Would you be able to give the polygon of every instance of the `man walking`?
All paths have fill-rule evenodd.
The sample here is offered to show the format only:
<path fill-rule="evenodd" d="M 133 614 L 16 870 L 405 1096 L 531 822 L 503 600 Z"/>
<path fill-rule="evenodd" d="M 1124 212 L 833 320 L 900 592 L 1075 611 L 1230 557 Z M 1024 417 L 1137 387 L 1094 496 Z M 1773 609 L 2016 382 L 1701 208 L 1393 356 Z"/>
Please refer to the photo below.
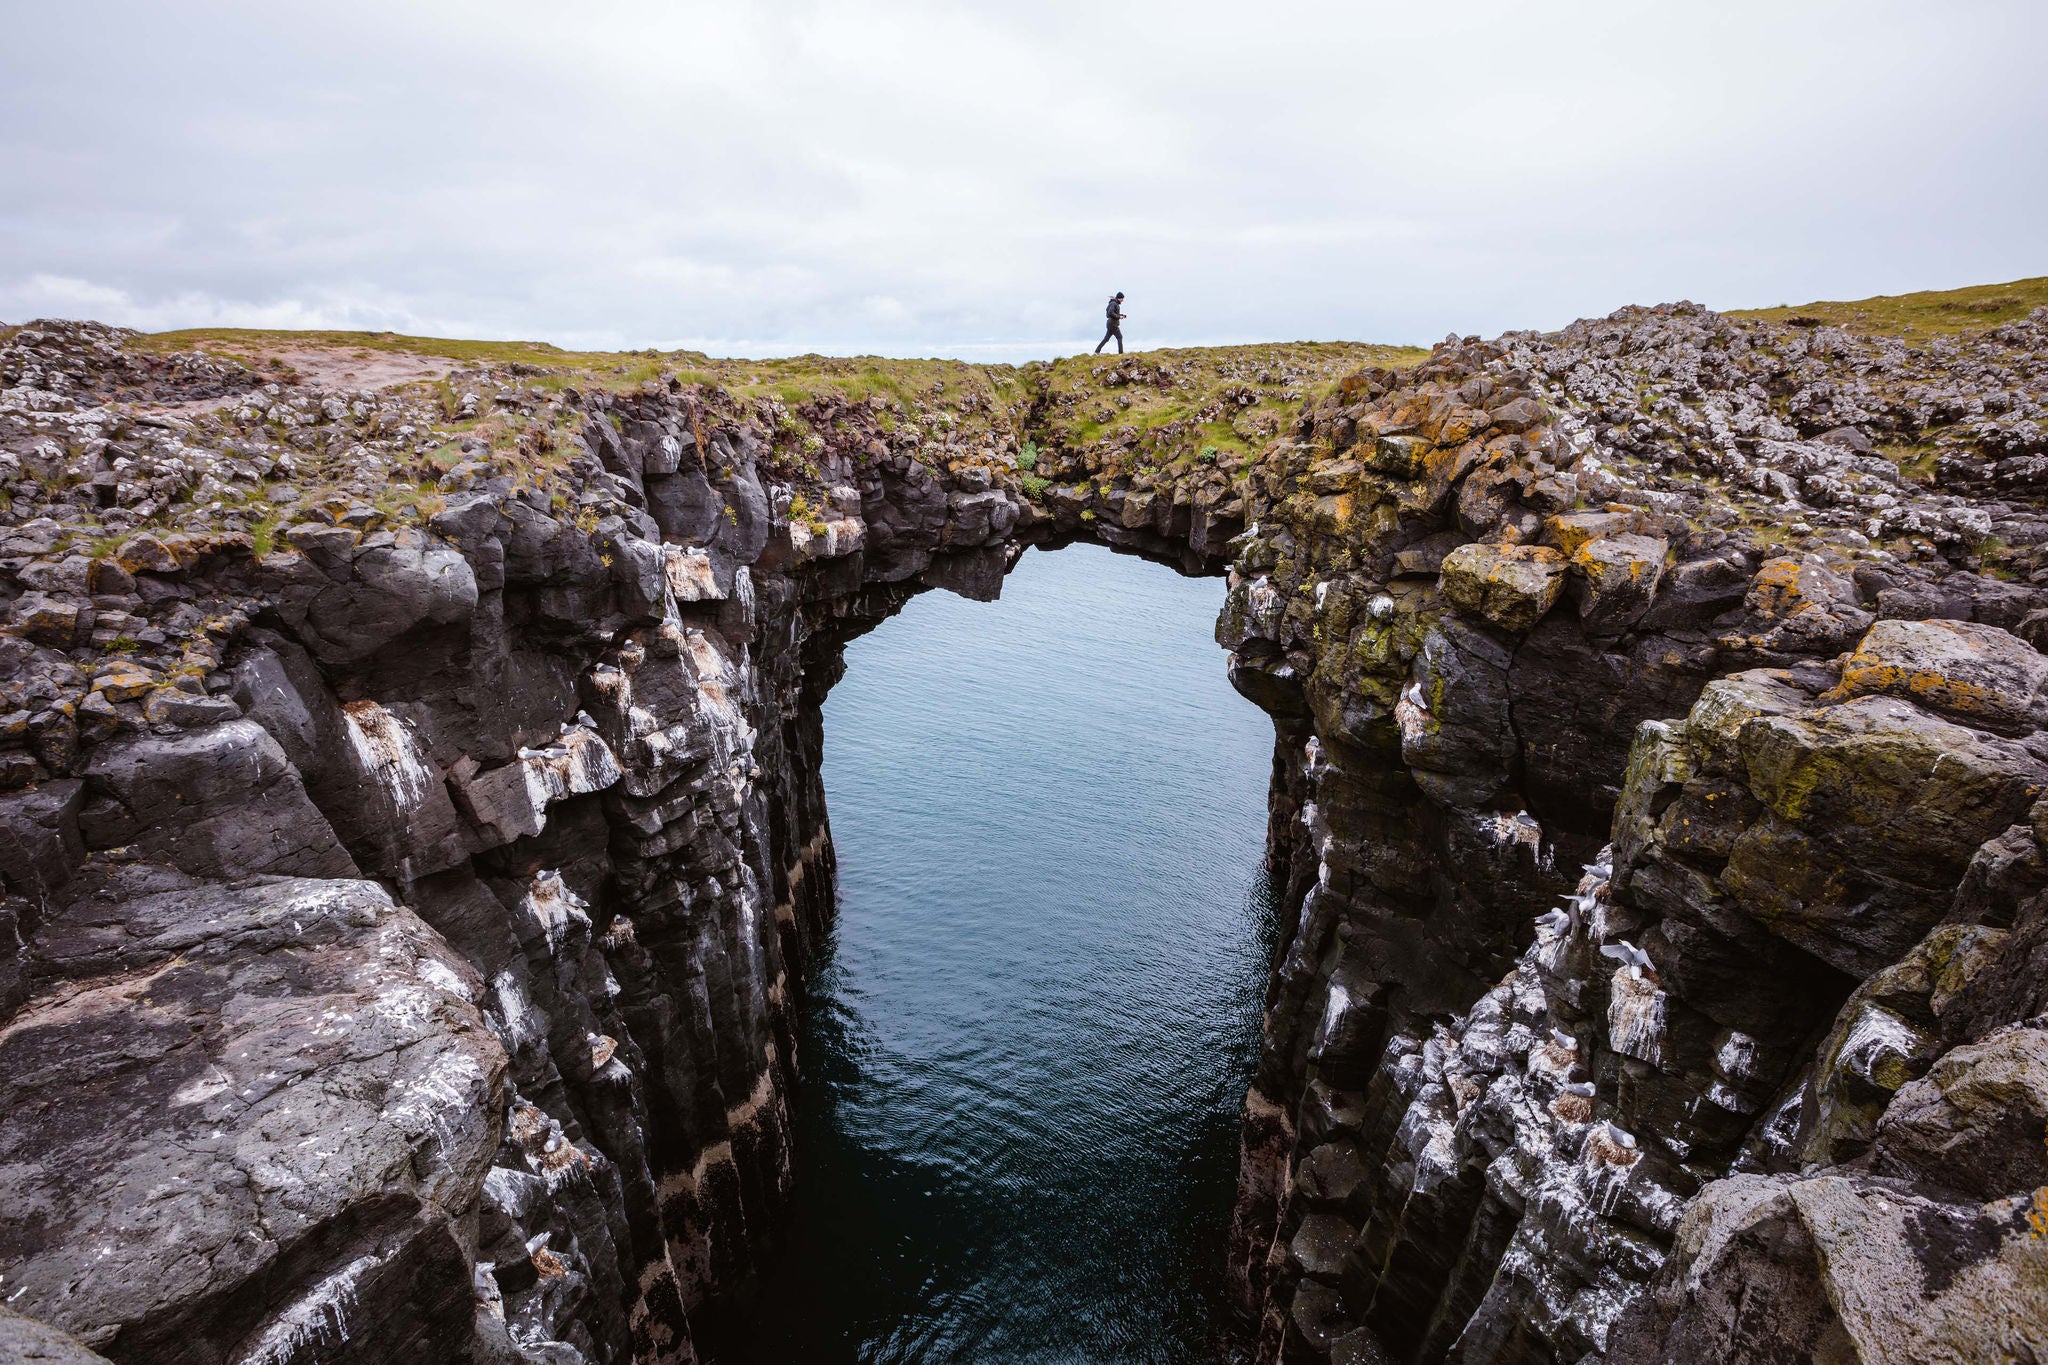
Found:
<path fill-rule="evenodd" d="M 1119 355 L 1124 353 L 1124 345 L 1121 333 L 1121 321 L 1125 315 L 1122 309 L 1124 295 L 1120 290 L 1109 299 L 1106 310 L 1107 325 L 1105 335 L 1095 349 L 1095 354 L 1100 354 L 1103 348 L 1113 337 L 1116 341 Z"/>

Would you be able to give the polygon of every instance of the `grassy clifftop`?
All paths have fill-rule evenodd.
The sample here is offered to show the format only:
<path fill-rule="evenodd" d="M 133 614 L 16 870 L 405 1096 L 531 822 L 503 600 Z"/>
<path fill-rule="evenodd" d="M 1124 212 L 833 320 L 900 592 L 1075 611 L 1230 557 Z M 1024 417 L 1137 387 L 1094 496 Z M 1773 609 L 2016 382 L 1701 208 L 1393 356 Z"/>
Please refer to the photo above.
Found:
<path fill-rule="evenodd" d="M 648 385 L 702 386 L 757 410 L 770 427 L 803 428 L 848 404 L 869 405 L 882 425 L 937 423 L 946 448 L 1020 457 L 1027 481 L 1038 448 L 1099 454 L 1133 466 L 1182 464 L 1227 454 L 1248 455 L 1281 431 L 1300 406 L 1363 368 L 1415 365 L 1429 354 L 1422 348 L 1338 342 L 1304 342 L 1166 349 L 1011 365 L 938 360 L 808 355 L 770 360 L 720 359 L 691 351 L 583 352 L 536 342 L 467 340 L 342 331 L 291 332 L 211 328 L 153 334 L 127 343 L 134 349 L 165 355 L 200 351 L 270 378 L 341 390 L 413 385 L 441 388 L 444 417 L 455 418 L 462 388 L 508 383 L 546 396 L 571 387 L 629 392 Z M 477 432 L 498 446 L 510 432 Z"/>
<path fill-rule="evenodd" d="M 130 348 L 164 354 L 197 350 L 265 372 L 287 374 L 317 371 L 322 379 L 338 379 L 355 370 L 365 377 L 488 365 L 531 369 L 534 382 L 549 390 L 573 383 L 628 389 L 652 378 L 715 385 L 736 394 L 798 404 L 826 394 L 858 401 L 873 396 L 903 400 L 970 391 L 1022 406 L 1035 393 L 1050 392 L 1056 407 L 1067 396 L 1100 387 L 1124 389 L 1111 414 L 1081 416 L 1074 430 L 1086 439 L 1123 419 L 1145 430 L 1202 414 L 1246 391 L 1304 391 L 1369 365 L 1414 364 L 1428 354 L 1425 348 L 1342 342 L 1301 342 L 1152 350 L 1120 355 L 1083 355 L 1021 365 L 815 354 L 767 360 L 719 359 L 694 351 L 569 351 L 544 342 L 464 340 L 361 331 L 295 331 L 207 328 L 148 334 L 129 343 Z M 1237 440 L 1226 423 L 1214 434 L 1225 443 Z"/>
<path fill-rule="evenodd" d="M 1143 351 L 1121 356 L 1079 356 L 1024 368 L 1023 376 L 1034 396 L 1030 423 L 1039 437 L 1073 449 L 1108 441 L 1168 458 L 1255 450 L 1280 432 L 1287 415 L 1349 375 L 1371 367 L 1399 368 L 1420 363 L 1429 353 L 1421 348 L 1338 342 L 1299 342 Z"/>
<path fill-rule="evenodd" d="M 1868 335 L 1890 335 L 1917 345 L 1939 335 L 1975 332 L 2023 318 L 2036 307 L 2048 306 L 2048 276 L 1944 291 L 1929 291 L 1844 302 L 1816 302 L 1795 306 L 1729 311 L 1728 316 L 1799 325 L 1825 324 Z"/>
<path fill-rule="evenodd" d="M 1080 446 L 1115 436 L 1230 451 L 1254 447 L 1269 435 L 1264 420 L 1244 421 L 1246 408 L 1274 409 L 1276 399 L 1296 403 L 1347 374 L 1372 366 L 1396 369 L 1419 363 L 1428 353 L 1424 348 L 1344 342 L 1301 342 L 1136 351 L 1124 356 L 1081 355 L 1015 366 L 936 360 L 807 355 L 773 360 L 717 359 L 695 351 L 571 351 L 543 342 L 416 337 L 387 332 L 201 328 L 151 334 L 129 342 L 132 349 L 164 354 L 197 350 L 287 378 L 300 376 L 339 386 L 354 376 L 369 386 L 484 366 L 503 367 L 547 391 L 574 384 L 622 389 L 670 377 L 795 406 L 826 395 L 858 401 L 875 396 L 923 407 L 973 392 L 990 405 L 1048 424 L 1053 438 Z M 1920 344 L 1940 335 L 1974 333 L 2022 318 L 2048 302 L 2048 276 L 1957 289 L 1732 311 L 1727 316 L 1794 325 L 1825 325 Z"/>

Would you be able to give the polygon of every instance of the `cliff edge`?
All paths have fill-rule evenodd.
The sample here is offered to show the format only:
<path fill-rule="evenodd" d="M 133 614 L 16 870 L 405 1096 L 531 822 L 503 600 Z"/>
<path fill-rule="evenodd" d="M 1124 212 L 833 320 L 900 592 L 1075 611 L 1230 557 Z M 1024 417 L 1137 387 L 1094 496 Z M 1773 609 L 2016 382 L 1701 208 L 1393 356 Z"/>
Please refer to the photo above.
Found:
<path fill-rule="evenodd" d="M 989 597 L 1023 545 L 1084 537 L 1230 580 L 1218 633 L 1234 683 L 1276 723 L 1269 848 L 1285 916 L 1246 1119 L 1232 1275 L 1257 1355 L 1282 1361 L 2025 1360 L 2048 1350 L 2048 870 L 2048 659 L 2048 314 L 2024 283 L 1956 297 L 1734 317 L 1683 304 L 1419 351 L 1335 345 L 1220 348 L 1011 367 L 810 359 L 754 363 L 360 335 L 198 334 L 151 338 L 82 322 L 0 329 L 0 598 L 0 907 L 14 945 L 0 962 L 0 1301 L 115 1361 L 721 1360 L 781 1232 L 800 967 L 831 911 L 832 853 L 818 770 L 820 707 L 848 641 L 930 586 Z"/>

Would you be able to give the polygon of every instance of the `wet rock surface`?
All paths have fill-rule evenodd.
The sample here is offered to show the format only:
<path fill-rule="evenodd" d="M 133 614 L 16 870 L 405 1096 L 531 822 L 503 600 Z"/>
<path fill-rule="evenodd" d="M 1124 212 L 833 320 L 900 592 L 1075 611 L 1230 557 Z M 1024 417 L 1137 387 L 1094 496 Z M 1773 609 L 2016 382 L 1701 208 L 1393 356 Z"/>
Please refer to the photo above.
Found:
<path fill-rule="evenodd" d="M 0 341 L 0 596 L 0 835 L 7 921 L 0 1299 L 117 1361 L 729 1359 L 735 1306 L 760 1293 L 789 1179 L 796 975 L 831 909 L 832 853 L 817 770 L 819 707 L 847 641 L 929 586 L 990 596 L 1022 543 L 1081 536 L 1230 578 L 1218 632 L 1233 683 L 1276 722 L 1269 860 L 1284 906 L 1258 1073 L 1247 1099 L 1231 1285 L 1262 1361 L 2026 1360 L 2048 1352 L 2048 1113 L 2041 1044 L 2048 975 L 2048 741 L 2042 708 L 2048 314 L 1922 344 L 1672 306 L 1487 341 L 1453 338 L 1399 370 L 1303 346 L 942 372 L 896 397 L 851 367 L 799 395 L 723 386 L 679 360 L 601 369 L 484 362 L 406 387 L 340 393 L 87 324 L 36 323 Z"/>

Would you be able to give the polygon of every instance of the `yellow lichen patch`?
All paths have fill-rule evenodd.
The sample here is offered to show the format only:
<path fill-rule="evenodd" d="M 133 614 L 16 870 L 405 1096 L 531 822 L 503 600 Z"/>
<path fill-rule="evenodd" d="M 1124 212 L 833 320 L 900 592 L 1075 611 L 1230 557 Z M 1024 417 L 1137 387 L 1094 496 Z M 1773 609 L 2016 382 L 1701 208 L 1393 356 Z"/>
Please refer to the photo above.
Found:
<path fill-rule="evenodd" d="M 131 663 L 117 662 L 103 669 L 94 680 L 94 687 L 111 701 L 118 702 L 134 700 L 149 692 L 159 681 L 152 673 Z"/>
<path fill-rule="evenodd" d="M 1458 446 L 1486 427 L 1490 420 L 1486 413 L 1466 407 L 1456 407 L 1443 416 L 1436 424 L 1432 439 L 1438 446 Z"/>
<path fill-rule="evenodd" d="M 1636 583 L 1661 571 L 1663 558 L 1659 541 L 1659 552 L 1654 557 L 1637 551 L 1648 548 L 1647 543 L 1641 547 L 1620 543 L 1626 541 L 1648 541 L 1642 537 L 1603 537 L 1583 542 L 1569 553 L 1572 564 L 1597 583 L 1617 577 Z"/>
<path fill-rule="evenodd" d="M 1562 591 L 1566 567 L 1565 556 L 1545 546 L 1468 544 L 1450 552 L 1441 567 L 1440 590 L 1458 609 L 1483 617 L 1505 630 L 1516 632 L 1528 630 L 1554 605 Z"/>
<path fill-rule="evenodd" d="M 1781 556 L 1767 561 L 1753 578 L 1748 597 L 1748 604 L 1754 609 L 1771 616 L 1788 616 L 1810 602 L 1802 583 L 1804 565 L 1795 558 Z"/>
<path fill-rule="evenodd" d="M 2001 699 L 1983 688 L 1934 670 L 1909 668 L 1889 663 L 1854 663 L 1844 668 L 1840 696 L 1853 696 L 1868 692 L 1879 692 L 1908 697 L 1934 708 L 1970 714 L 1988 713 Z"/>
<path fill-rule="evenodd" d="M 1310 511 L 1310 527 L 1318 534 L 1333 537 L 1343 536 L 1350 529 L 1357 499 L 1355 494 L 1347 493 L 1326 495 L 1315 500 Z"/>

